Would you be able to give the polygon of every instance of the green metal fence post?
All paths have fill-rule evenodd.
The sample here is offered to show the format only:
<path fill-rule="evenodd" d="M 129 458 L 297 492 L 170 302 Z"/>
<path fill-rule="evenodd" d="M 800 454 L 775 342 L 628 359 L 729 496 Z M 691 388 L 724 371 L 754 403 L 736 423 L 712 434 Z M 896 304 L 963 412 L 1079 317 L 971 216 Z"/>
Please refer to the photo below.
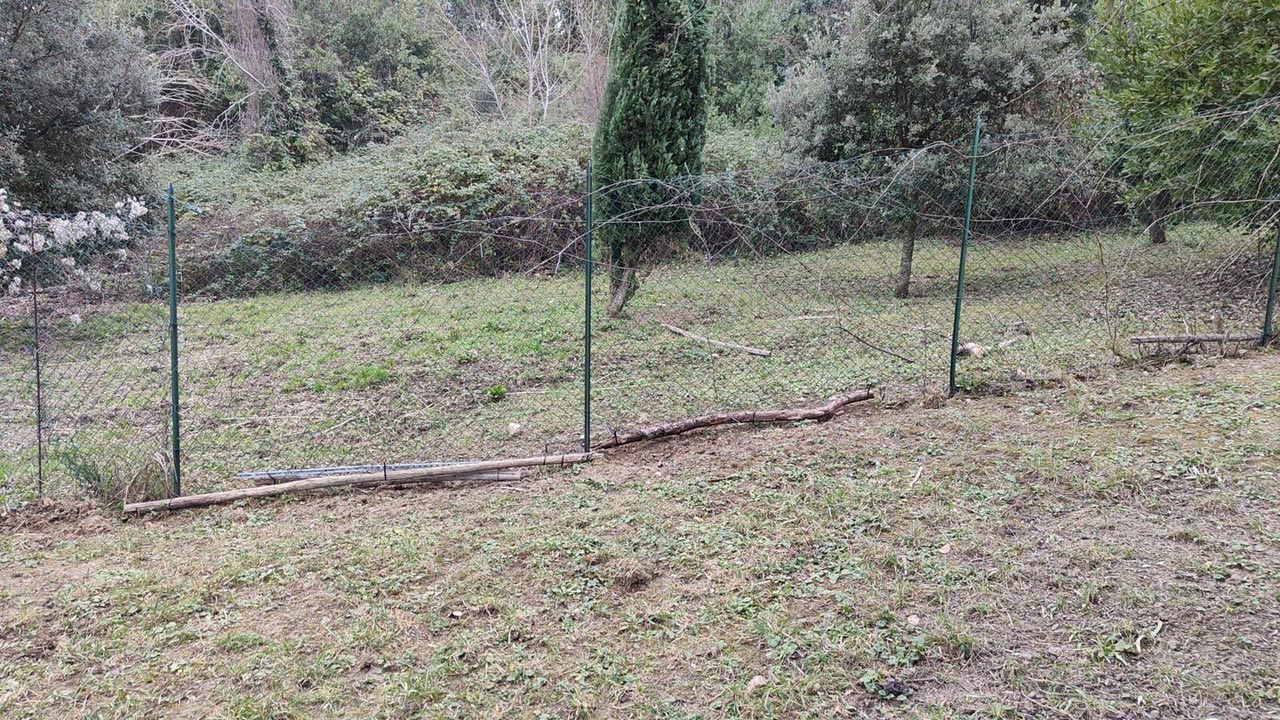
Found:
<path fill-rule="evenodd" d="M 949 395 L 954 396 L 957 390 L 956 382 L 959 339 L 967 254 L 969 244 L 977 161 L 981 131 L 981 117 L 977 117 L 975 121 L 969 170 L 967 195 L 957 280 L 954 310 L 949 371 Z"/>
<path fill-rule="evenodd" d="M 594 183 L 592 162 L 588 162 L 586 170 L 585 225 L 584 248 L 585 262 L 584 298 L 584 354 L 583 447 L 584 452 L 590 452 L 591 417 L 592 325 L 593 240 L 593 205 Z"/>
<path fill-rule="evenodd" d="M 171 403 L 170 414 L 173 473 L 173 493 L 175 497 L 181 496 L 181 455 L 180 432 L 179 377 L 178 304 L 175 217 L 173 184 L 169 184 L 167 198 L 168 264 L 169 324 L 170 360 L 170 396 Z"/>
<path fill-rule="evenodd" d="M 1276 305 L 1278 280 L 1280 280 L 1280 228 L 1277 228 L 1272 271 L 1270 281 L 1263 331 L 1260 344 L 1265 345 L 1269 344 L 1275 336 L 1274 318 Z"/>
<path fill-rule="evenodd" d="M 44 427 L 45 421 L 43 391 L 41 322 L 39 299 L 39 262 L 36 249 L 34 216 L 30 229 L 31 296 L 33 317 L 33 352 L 35 380 L 36 441 L 37 445 L 37 495 L 43 498 L 43 489 L 45 481 L 45 449 Z"/>

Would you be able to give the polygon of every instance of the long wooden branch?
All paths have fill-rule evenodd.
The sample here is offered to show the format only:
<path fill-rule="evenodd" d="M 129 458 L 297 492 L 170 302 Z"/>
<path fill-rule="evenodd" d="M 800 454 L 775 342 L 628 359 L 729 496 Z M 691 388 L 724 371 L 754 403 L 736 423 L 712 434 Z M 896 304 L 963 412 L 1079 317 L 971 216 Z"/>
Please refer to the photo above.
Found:
<path fill-rule="evenodd" d="M 591 445 L 596 448 L 609 449 L 632 443 L 680 434 L 702 428 L 728 424 L 768 423 L 828 419 L 848 405 L 873 399 L 874 395 L 870 388 L 838 395 L 818 407 L 757 411 L 744 411 L 721 413 L 693 417 L 634 430 L 618 432 Z"/>
<path fill-rule="evenodd" d="M 153 511 L 186 509 L 228 503 L 243 499 L 274 496 L 341 487 L 367 487 L 383 485 L 404 485 L 457 480 L 479 473 L 525 467 L 570 465 L 591 461 L 596 455 L 588 453 L 570 454 L 478 462 L 391 472 L 378 472 L 313 478 L 277 484 L 230 490 L 199 495 L 193 495 L 157 501 L 126 504 L 123 509 L 125 513 L 139 514 Z"/>
<path fill-rule="evenodd" d="M 744 352 L 756 356 L 767 357 L 771 356 L 771 351 L 724 341 L 715 340 L 666 323 L 659 323 L 661 326 L 674 333 L 695 341 L 723 348 Z"/>
<path fill-rule="evenodd" d="M 189 509 L 233 502 L 244 499 L 277 496 L 341 487 L 368 487 L 417 484 L 472 479 L 502 478 L 501 471 L 517 468 L 579 464 L 597 458 L 595 453 L 575 453 L 561 455 L 477 462 L 402 470 L 370 472 L 314 477 L 279 483 L 155 501 L 126 504 L 123 509 L 126 514 L 139 514 L 156 511 Z M 727 424 L 769 423 L 828 419 L 848 405 L 873 399 L 874 393 L 869 388 L 835 396 L 817 407 L 719 413 L 694 417 L 611 435 L 594 444 L 599 449 L 615 448 L 623 445 L 685 433 L 697 429 Z"/>
<path fill-rule="evenodd" d="M 1178 344 L 1255 342 L 1259 340 L 1260 335 L 1226 334 L 1205 334 L 1201 335 L 1163 336 L 1147 336 L 1131 338 L 1131 342 L 1136 345 L 1149 344 Z"/>
<path fill-rule="evenodd" d="M 462 481 L 518 481 L 524 476 L 520 470 L 497 470 L 495 471 L 487 471 L 462 473 L 447 479 Z M 337 474 L 329 474 L 327 475 L 293 476 L 257 477 L 253 478 L 254 485 L 259 486 L 276 485 L 301 480 L 324 477 L 333 477 Z"/>

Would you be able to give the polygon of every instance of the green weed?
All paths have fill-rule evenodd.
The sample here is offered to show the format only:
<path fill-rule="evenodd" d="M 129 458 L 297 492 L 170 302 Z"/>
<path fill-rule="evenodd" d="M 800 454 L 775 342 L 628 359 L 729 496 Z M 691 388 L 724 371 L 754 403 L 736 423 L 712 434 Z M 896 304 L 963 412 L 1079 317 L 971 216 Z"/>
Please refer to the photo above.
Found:
<path fill-rule="evenodd" d="M 170 497 L 172 485 L 170 462 L 166 456 L 159 454 L 140 463 L 134 463 L 130 459 L 98 448 L 69 444 L 58 448 L 55 458 L 85 494 L 115 508 L 130 502 L 144 502 Z"/>

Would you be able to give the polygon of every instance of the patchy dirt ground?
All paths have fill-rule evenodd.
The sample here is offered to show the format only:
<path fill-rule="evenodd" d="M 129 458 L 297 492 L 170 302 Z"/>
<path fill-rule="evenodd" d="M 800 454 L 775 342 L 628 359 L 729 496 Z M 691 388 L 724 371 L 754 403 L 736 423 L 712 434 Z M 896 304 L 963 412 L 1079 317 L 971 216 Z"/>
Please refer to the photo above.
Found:
<path fill-rule="evenodd" d="M 940 409 L 861 407 L 828 424 L 703 433 L 618 454 L 604 463 L 515 485 L 348 494 L 268 502 L 127 522 L 80 509 L 47 508 L 5 521 L 0 539 L 0 717 L 31 717 L 528 717 L 632 718 L 799 717 L 1280 718 L 1280 356 L 1169 367 L 1025 395 L 952 401 Z"/>

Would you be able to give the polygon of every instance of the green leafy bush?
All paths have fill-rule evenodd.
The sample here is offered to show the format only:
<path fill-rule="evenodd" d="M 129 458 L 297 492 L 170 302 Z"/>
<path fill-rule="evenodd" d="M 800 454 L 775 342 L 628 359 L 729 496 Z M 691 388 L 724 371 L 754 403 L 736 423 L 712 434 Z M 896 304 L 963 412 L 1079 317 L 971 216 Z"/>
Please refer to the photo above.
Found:
<path fill-rule="evenodd" d="M 41 212 L 75 211 L 83 207 L 107 206 L 121 195 L 143 194 L 147 178 L 132 159 L 147 130 L 146 117 L 155 105 L 155 84 L 144 50 L 133 32 L 95 14 L 93 4 L 82 0 L 51 0 L 34 4 L 20 0 L 0 0 L 0 184 Z"/>
<path fill-rule="evenodd" d="M 303 39 L 291 70 L 299 94 L 305 99 L 304 115 L 315 122 L 327 148 L 344 151 L 373 142 L 383 142 L 404 131 L 432 105 L 443 80 L 443 62 L 435 38 L 426 31 L 411 6 L 395 3 L 386 8 L 352 7 L 344 11 L 332 6 L 327 13 L 312 7 L 305 15 Z"/>
<path fill-rule="evenodd" d="M 449 280 L 555 268 L 581 262 L 582 187 L 588 143 L 585 127 L 531 129 L 490 126 L 478 128 L 424 128 L 385 145 L 320 164 L 274 173 L 250 171 L 226 161 L 174 168 L 180 194 L 207 214 L 184 218 L 180 233 L 184 239 L 183 285 L 188 292 L 222 295 L 305 288 L 337 288 L 398 279 Z"/>
<path fill-rule="evenodd" d="M 1124 126 L 1110 144 L 1130 188 L 1126 198 L 1133 205 L 1151 204 L 1152 220 L 1167 214 L 1269 225 L 1275 222 L 1280 191 L 1280 171 L 1275 160 L 1280 131 L 1280 9 L 1273 0 L 1185 0 L 1178 2 L 1138 1 L 1103 5 L 1100 18 L 1104 30 L 1093 39 L 1091 49 L 1105 79 L 1101 94 L 1104 119 Z"/>
<path fill-rule="evenodd" d="M 582 258 L 583 176 L 588 148 L 587 131 L 579 125 L 547 129 L 446 126 L 420 129 L 384 145 L 281 172 L 252 171 L 227 160 L 174 166 L 180 195 L 206 212 L 205 216 L 184 215 L 179 233 L 183 249 L 183 285 L 188 292 L 227 295 L 310 288 L 336 288 L 400 280 L 442 281 L 580 266 Z M 903 233 L 912 219 L 921 233 L 957 233 L 967 181 L 967 145 L 964 140 L 915 154 L 873 153 L 834 163 L 787 159 L 776 136 L 719 127 L 704 149 L 707 174 L 662 184 L 663 198 L 688 214 L 696 229 L 688 241 L 650 249 L 654 260 L 687 251 L 718 258 L 764 255 L 881 239 Z M 1124 209 L 1116 204 L 1117 185 L 1088 150 L 1087 138 L 1042 135 L 992 136 L 983 144 L 976 221 L 981 232 L 1039 232 L 1114 220 Z"/>

